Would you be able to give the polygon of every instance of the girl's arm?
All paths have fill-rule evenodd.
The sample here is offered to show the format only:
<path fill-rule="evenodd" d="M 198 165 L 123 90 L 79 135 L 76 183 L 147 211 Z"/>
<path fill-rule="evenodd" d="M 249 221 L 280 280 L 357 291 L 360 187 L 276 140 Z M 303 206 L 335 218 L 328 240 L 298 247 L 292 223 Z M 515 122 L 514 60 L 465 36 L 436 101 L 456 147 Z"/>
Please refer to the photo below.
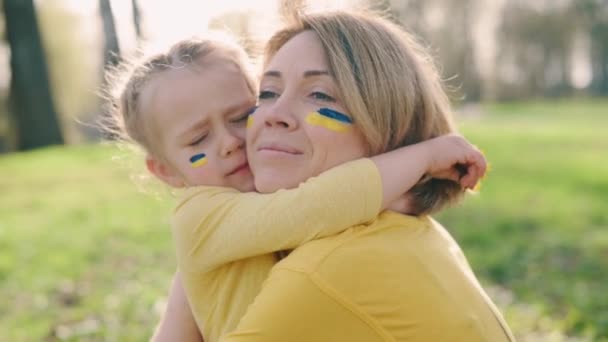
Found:
<path fill-rule="evenodd" d="M 203 338 L 200 333 L 196 324 L 184 291 L 181 279 L 180 274 L 176 273 L 173 279 L 165 312 L 150 342 L 171 342 L 175 341 L 192 342 L 204 342 Z"/>
<path fill-rule="evenodd" d="M 375 157 L 348 162 L 331 169 L 291 190 L 280 190 L 272 194 L 240 193 L 234 189 L 214 187 L 201 187 L 189 189 L 177 207 L 173 219 L 173 228 L 180 267 L 188 271 L 207 271 L 225 263 L 253 256 L 296 247 L 310 240 L 336 234 L 348 228 L 374 219 L 378 213 L 416 184 L 424 174 L 439 174 L 444 178 L 459 180 L 464 187 L 472 187 L 485 170 L 485 160 L 479 151 L 459 136 L 445 136 L 395 150 Z M 464 164 L 468 172 L 462 179 L 457 171 L 449 171 L 457 164 Z"/>

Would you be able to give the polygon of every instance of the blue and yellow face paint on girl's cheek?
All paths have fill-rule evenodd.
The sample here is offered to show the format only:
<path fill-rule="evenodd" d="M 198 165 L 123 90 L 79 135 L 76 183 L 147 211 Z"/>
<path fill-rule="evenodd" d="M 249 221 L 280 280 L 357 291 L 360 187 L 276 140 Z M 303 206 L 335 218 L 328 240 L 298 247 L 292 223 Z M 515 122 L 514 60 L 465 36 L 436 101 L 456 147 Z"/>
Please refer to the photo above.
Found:
<path fill-rule="evenodd" d="M 259 107 L 255 106 L 247 113 L 248 116 L 246 124 L 246 128 L 249 128 L 253 123 L 253 115 L 257 109 Z"/>
<path fill-rule="evenodd" d="M 305 121 L 311 125 L 323 127 L 330 130 L 337 132 L 344 132 L 348 130 L 352 127 L 353 120 L 345 114 L 339 112 L 335 110 L 328 108 L 320 108 L 317 112 L 313 112 L 307 115 Z"/>
<path fill-rule="evenodd" d="M 194 168 L 196 168 L 204 166 L 208 161 L 208 159 L 204 153 L 200 153 L 195 155 L 190 158 L 191 167 Z"/>

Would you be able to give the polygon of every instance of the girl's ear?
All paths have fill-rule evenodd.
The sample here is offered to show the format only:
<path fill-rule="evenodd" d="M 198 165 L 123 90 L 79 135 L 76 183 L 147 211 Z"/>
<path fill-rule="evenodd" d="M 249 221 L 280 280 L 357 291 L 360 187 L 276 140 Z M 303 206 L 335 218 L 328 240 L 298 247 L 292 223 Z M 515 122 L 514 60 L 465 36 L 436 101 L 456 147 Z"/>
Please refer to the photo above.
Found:
<path fill-rule="evenodd" d="M 180 188 L 186 186 L 181 176 L 178 172 L 174 171 L 172 167 L 165 162 L 151 155 L 146 155 L 146 164 L 147 168 L 152 174 L 165 183 L 170 186 L 176 188 Z"/>

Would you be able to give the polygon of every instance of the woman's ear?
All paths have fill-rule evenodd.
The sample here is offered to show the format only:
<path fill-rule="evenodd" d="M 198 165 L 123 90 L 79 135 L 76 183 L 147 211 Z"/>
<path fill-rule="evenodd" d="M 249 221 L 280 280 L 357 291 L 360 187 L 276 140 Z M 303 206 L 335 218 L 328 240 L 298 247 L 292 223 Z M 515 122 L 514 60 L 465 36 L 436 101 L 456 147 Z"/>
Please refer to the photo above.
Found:
<path fill-rule="evenodd" d="M 167 163 L 152 155 L 146 155 L 146 164 L 147 168 L 152 174 L 165 183 L 170 186 L 176 188 L 180 188 L 186 186 L 180 174 L 177 172 Z"/>

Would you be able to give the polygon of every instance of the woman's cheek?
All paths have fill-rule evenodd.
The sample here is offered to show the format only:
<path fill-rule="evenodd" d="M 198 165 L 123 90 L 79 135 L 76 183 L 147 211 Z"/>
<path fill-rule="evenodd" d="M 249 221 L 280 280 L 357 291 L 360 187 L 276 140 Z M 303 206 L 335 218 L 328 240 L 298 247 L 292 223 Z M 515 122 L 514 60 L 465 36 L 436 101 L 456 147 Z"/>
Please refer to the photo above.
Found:
<path fill-rule="evenodd" d="M 341 133 L 349 133 L 353 129 L 352 120 L 347 115 L 335 110 L 328 108 L 320 108 L 319 110 L 311 112 L 305 117 L 305 122 L 309 125 L 315 127 L 319 127 L 332 132 L 340 134 Z"/>

